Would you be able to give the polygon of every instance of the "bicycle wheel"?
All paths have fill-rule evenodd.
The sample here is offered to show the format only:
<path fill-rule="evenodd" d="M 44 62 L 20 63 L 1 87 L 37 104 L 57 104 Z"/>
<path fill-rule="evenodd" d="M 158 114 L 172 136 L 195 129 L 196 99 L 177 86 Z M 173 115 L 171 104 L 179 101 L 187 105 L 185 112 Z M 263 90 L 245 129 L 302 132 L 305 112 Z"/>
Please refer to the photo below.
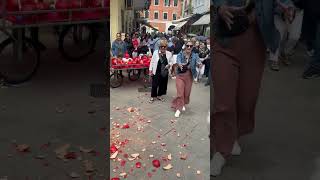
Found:
<path fill-rule="evenodd" d="M 94 50 L 96 43 L 98 36 L 97 38 L 97 33 L 95 29 L 92 25 L 75 25 L 71 26 L 65 26 L 61 32 L 59 38 L 59 49 L 64 58 L 69 61 L 72 62 L 77 62 L 82 60 L 87 57 L 92 53 L 94 52 Z"/>
<path fill-rule="evenodd" d="M 32 40 L 25 38 L 23 42 L 22 52 L 20 60 L 14 52 L 13 48 L 14 44 L 14 40 L 11 38 L 9 38 L 5 40 L 0 44 L 0 73 L 6 83 L 11 84 L 17 84 L 22 83 L 31 79 L 36 72 L 39 66 L 40 62 L 40 51 L 36 47 Z"/>
<path fill-rule="evenodd" d="M 128 78 L 132 81 L 137 81 L 140 77 L 141 72 L 142 71 L 138 70 L 132 69 L 134 70 L 129 70 L 128 74 Z"/>
<path fill-rule="evenodd" d="M 123 81 L 123 77 L 119 74 L 117 73 L 112 73 L 110 76 L 110 86 L 113 88 L 117 88 L 121 86 Z"/>

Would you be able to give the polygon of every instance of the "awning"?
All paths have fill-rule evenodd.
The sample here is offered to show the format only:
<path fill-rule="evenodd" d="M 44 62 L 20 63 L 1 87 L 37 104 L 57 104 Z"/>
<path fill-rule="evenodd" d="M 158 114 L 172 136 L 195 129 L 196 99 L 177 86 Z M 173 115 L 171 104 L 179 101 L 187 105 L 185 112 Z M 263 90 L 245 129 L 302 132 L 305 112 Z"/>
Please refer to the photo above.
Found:
<path fill-rule="evenodd" d="M 172 24 L 176 24 L 181 22 L 186 21 L 192 17 L 193 16 L 189 16 L 187 17 L 181 18 L 177 20 L 174 20 L 173 19 Z"/>
<path fill-rule="evenodd" d="M 179 30 L 189 21 L 183 21 L 177 24 L 176 23 L 176 27 L 172 30 Z"/>
<path fill-rule="evenodd" d="M 136 21 L 154 30 L 158 31 L 158 29 L 154 28 L 149 22 L 148 23 L 146 19 L 138 18 L 137 17 Z"/>
<path fill-rule="evenodd" d="M 176 26 L 177 25 L 171 25 L 168 27 L 168 31 L 169 31 L 173 30 Z"/>
<path fill-rule="evenodd" d="M 198 20 L 194 23 L 192 24 L 193 26 L 200 25 L 208 25 L 210 22 L 210 14 L 206 14 L 204 15 Z"/>

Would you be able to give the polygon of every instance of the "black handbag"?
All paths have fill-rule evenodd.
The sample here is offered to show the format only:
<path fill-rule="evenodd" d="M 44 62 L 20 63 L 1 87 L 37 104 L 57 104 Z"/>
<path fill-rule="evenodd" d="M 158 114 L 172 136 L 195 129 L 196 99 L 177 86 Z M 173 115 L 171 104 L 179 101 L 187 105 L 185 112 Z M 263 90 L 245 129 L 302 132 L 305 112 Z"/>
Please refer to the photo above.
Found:
<path fill-rule="evenodd" d="M 248 15 L 248 14 L 252 13 L 252 12 L 255 7 L 255 3 L 253 1 L 249 1 L 251 2 L 242 10 L 240 10 L 232 12 L 232 13 L 234 16 L 233 20 L 233 24 L 231 24 L 231 29 L 229 29 L 229 28 L 225 21 L 219 16 L 218 15 L 217 24 L 218 28 L 217 31 L 218 35 L 222 37 L 231 37 L 236 36 L 243 33 L 244 32 L 248 29 L 250 25 L 250 21 Z"/>
<path fill-rule="evenodd" d="M 165 59 L 161 59 L 163 58 L 165 58 L 160 55 L 160 57 L 159 61 L 163 61 L 161 64 L 161 76 L 163 77 L 167 77 L 169 73 L 169 70 L 165 67 L 168 65 L 166 57 Z"/>
<path fill-rule="evenodd" d="M 169 70 L 167 69 L 165 64 L 161 64 L 161 76 L 163 77 L 167 77 L 169 73 Z"/>
<path fill-rule="evenodd" d="M 222 37 L 231 37 L 236 36 L 243 33 L 244 32 L 249 28 L 250 22 L 249 24 L 249 19 L 247 13 L 244 11 L 236 11 L 238 12 L 234 12 L 233 24 L 231 25 L 231 29 L 229 29 L 227 24 L 225 22 L 221 17 L 218 17 L 218 23 L 217 21 L 218 29 L 218 35 Z"/>

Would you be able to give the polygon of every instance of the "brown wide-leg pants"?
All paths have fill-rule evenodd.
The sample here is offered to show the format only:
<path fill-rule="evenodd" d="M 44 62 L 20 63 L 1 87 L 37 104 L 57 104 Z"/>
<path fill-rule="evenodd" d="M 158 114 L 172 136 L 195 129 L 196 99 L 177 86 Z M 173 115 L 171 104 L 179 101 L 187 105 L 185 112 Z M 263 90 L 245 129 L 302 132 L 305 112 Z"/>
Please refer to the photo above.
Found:
<path fill-rule="evenodd" d="M 213 111 L 211 114 L 211 130 L 213 133 L 211 136 L 212 152 L 219 152 L 226 158 L 230 156 L 234 142 L 241 136 L 253 132 L 255 124 L 255 109 L 264 67 L 265 57 L 265 47 L 260 33 L 256 24 L 252 24 L 246 32 L 238 36 L 232 38 L 227 47 L 223 47 L 216 42 L 213 46 L 213 58 L 212 73 L 214 97 Z"/>
<path fill-rule="evenodd" d="M 176 77 L 176 84 L 177 96 L 172 102 L 172 107 L 175 111 L 178 110 L 182 111 L 183 106 L 187 105 L 190 101 L 190 97 L 191 93 L 193 80 L 191 70 L 188 70 L 188 71 L 182 74 L 178 74 Z"/>

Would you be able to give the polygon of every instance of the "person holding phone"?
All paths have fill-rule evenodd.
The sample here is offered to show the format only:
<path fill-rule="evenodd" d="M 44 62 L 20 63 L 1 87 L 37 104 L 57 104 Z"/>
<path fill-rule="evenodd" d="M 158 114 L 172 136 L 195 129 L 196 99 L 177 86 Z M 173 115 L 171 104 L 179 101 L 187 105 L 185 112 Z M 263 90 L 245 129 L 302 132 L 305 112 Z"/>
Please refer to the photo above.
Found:
<path fill-rule="evenodd" d="M 211 151 L 213 155 L 211 160 L 210 173 L 211 177 L 220 175 L 227 159 L 234 155 L 240 155 L 241 151 L 239 143 L 239 138 L 253 132 L 255 124 L 255 109 L 258 97 L 266 56 L 266 48 L 270 49 L 274 54 L 279 45 L 280 39 L 280 35 L 275 26 L 274 19 L 274 7 L 281 6 L 287 19 L 292 19 L 292 1 L 286 0 L 213 0 L 214 5 L 217 9 L 217 17 L 215 23 L 213 23 L 216 28 L 216 39 L 213 48 L 213 58 L 212 75 L 214 94 L 213 99 L 214 103 L 211 115 L 211 142 L 212 147 Z"/>
<path fill-rule="evenodd" d="M 172 104 L 172 108 L 174 108 L 175 112 L 175 117 L 179 118 L 181 111 L 186 111 L 186 105 L 189 104 L 190 100 L 190 96 L 192 87 L 193 79 L 196 78 L 197 73 L 196 68 L 196 67 L 199 62 L 199 58 L 198 54 L 192 51 L 194 44 L 189 40 L 186 41 L 185 49 L 178 54 L 177 57 L 177 66 L 176 85 L 177 95 L 175 99 L 173 100 Z"/>

